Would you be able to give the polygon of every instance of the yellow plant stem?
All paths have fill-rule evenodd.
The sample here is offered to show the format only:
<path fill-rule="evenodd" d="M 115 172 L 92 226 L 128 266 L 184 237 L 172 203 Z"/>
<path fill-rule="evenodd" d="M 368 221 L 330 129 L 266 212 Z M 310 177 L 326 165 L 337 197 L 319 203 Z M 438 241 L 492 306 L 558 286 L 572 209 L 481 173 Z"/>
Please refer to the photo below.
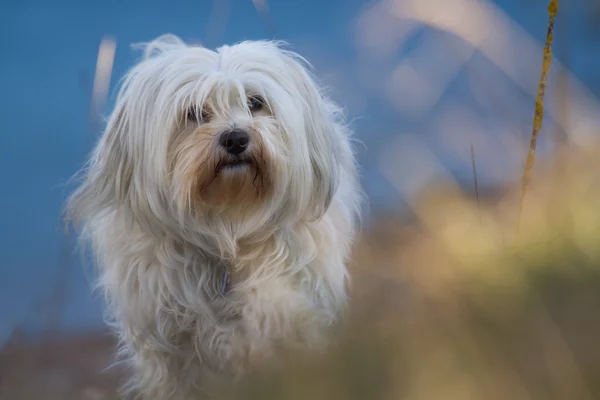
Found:
<path fill-rule="evenodd" d="M 559 0 L 551 0 L 548 9 L 549 19 L 545 45 L 543 55 L 543 62 L 536 100 L 534 116 L 529 148 L 523 172 L 521 184 L 521 192 L 517 219 L 516 232 L 518 236 L 520 228 L 521 217 L 523 209 L 526 192 L 530 181 L 535 160 L 535 153 L 538 135 L 541 129 L 544 115 L 544 97 L 547 84 L 548 74 L 552 59 L 552 45 L 554 33 L 554 24 L 558 9 Z"/>

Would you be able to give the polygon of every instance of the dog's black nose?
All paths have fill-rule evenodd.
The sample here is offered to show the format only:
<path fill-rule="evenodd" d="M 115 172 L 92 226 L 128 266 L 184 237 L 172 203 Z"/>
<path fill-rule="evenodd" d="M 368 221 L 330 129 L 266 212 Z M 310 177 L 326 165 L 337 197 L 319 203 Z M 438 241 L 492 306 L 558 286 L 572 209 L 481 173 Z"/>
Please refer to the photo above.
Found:
<path fill-rule="evenodd" d="M 238 129 L 234 129 L 234 130 L 222 133 L 220 137 L 220 143 L 223 148 L 230 154 L 235 155 L 239 155 L 244 152 L 247 148 L 249 143 L 249 136 L 244 130 Z"/>

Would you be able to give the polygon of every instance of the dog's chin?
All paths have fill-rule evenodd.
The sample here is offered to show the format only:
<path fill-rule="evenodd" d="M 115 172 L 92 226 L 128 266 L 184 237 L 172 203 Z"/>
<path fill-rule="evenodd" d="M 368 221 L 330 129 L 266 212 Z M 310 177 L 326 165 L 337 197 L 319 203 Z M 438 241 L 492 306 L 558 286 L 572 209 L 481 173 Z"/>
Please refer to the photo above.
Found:
<path fill-rule="evenodd" d="M 214 175 L 214 179 L 204 189 L 200 194 L 202 202 L 210 206 L 216 207 L 222 211 L 232 211 L 249 210 L 260 204 L 267 194 L 270 186 L 267 175 L 254 161 L 245 159 L 238 159 L 223 161 L 218 164 Z"/>

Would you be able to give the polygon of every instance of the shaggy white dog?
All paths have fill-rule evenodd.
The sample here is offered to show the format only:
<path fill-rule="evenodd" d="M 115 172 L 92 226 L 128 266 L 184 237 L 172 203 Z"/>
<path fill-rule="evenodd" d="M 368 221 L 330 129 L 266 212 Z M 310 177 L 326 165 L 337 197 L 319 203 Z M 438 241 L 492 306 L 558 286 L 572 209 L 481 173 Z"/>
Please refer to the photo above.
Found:
<path fill-rule="evenodd" d="M 99 268 L 99 286 L 104 290 L 111 319 L 121 339 L 121 352 L 134 371 L 128 387 L 146 399 L 191 399 L 211 376 L 233 378 L 289 349 L 318 349 L 327 343 L 328 333 L 342 315 L 346 301 L 347 260 L 362 197 L 348 131 L 339 108 L 326 98 L 309 72 L 305 60 L 272 41 L 245 42 L 213 50 L 187 45 L 175 36 L 165 35 L 145 45 L 144 57 L 125 77 L 112 114 L 87 166 L 82 173 L 83 181 L 69 200 L 68 209 L 94 254 Z"/>

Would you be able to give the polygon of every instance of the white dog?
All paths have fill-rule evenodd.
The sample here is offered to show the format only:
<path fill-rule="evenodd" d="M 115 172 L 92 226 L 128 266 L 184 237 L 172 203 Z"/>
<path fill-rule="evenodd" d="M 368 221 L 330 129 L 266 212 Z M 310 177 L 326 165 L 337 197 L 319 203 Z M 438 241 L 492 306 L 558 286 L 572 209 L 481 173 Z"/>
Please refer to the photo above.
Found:
<path fill-rule="evenodd" d="M 128 387 L 146 399 L 191 399 L 209 377 L 235 377 L 289 349 L 318 349 L 327 343 L 330 331 L 345 310 L 347 272 L 345 264 L 353 237 L 362 197 L 348 131 L 339 108 L 326 98 L 305 66 L 305 60 L 274 42 L 244 42 L 216 50 L 187 45 L 175 36 L 164 35 L 146 45 L 143 59 L 126 75 L 106 129 L 82 175 L 83 181 L 68 202 L 69 215 L 80 224 L 83 239 L 90 245 L 99 267 L 99 285 L 105 292 L 111 319 L 121 339 L 121 355 L 132 364 L 133 374 Z"/>

